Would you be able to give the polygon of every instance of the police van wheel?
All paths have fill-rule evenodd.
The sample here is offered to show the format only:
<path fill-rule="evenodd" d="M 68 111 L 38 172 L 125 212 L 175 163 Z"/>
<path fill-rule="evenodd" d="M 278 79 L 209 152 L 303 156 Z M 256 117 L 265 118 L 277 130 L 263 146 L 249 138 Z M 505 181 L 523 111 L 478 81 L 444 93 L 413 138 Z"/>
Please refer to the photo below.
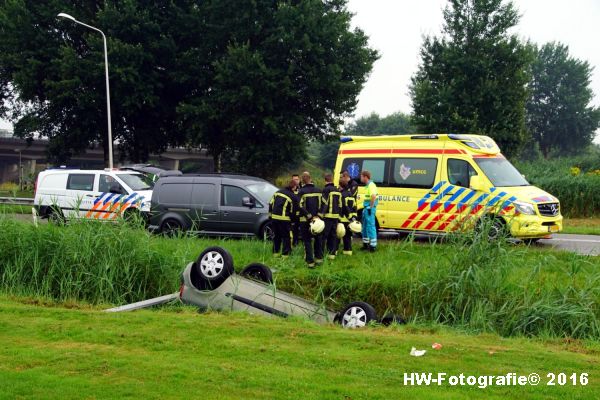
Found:
<path fill-rule="evenodd" d="M 228 251 L 220 247 L 214 246 L 205 249 L 198 257 L 193 267 L 197 278 L 199 289 L 204 290 L 210 290 L 215 289 L 221 285 L 226 279 L 234 273 L 234 265 L 232 256 Z"/>
<path fill-rule="evenodd" d="M 252 263 L 247 266 L 241 271 L 240 275 L 244 277 L 260 281 L 269 284 L 273 283 L 273 279 L 272 272 L 269 267 L 263 264 L 259 263 Z"/>
<path fill-rule="evenodd" d="M 366 326 L 369 322 L 378 320 L 375 309 L 370 304 L 363 302 L 354 302 L 345 306 L 336 316 L 335 322 L 337 322 L 345 328 L 360 328 Z"/>
<path fill-rule="evenodd" d="M 48 216 L 48 222 L 54 225 L 61 226 L 65 224 L 65 220 L 64 216 L 60 210 L 55 208 L 51 208 L 49 211 Z"/>
<path fill-rule="evenodd" d="M 272 224 L 270 221 L 266 221 L 261 227 L 259 235 L 260 239 L 265 240 L 269 240 L 269 241 L 273 240 L 274 236 L 274 232 Z"/>

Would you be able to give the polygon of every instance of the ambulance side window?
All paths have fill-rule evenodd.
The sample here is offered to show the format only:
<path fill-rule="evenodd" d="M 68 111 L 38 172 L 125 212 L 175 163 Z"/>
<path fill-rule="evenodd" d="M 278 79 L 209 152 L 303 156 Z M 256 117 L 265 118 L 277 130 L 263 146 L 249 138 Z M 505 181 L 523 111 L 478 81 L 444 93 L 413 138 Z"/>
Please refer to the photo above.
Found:
<path fill-rule="evenodd" d="M 390 174 L 391 181 L 389 185 L 395 187 L 428 189 L 433 187 L 436 175 L 438 162 L 438 158 L 394 158 L 392 161 L 392 170 Z"/>
<path fill-rule="evenodd" d="M 350 177 L 360 185 L 360 171 L 367 170 L 371 172 L 371 179 L 378 185 L 386 186 L 388 181 L 389 159 L 385 158 L 373 158 L 369 159 L 361 158 L 348 158 L 343 161 L 342 170 L 348 170 Z"/>
<path fill-rule="evenodd" d="M 454 159 L 450 158 L 447 163 L 448 179 L 450 184 L 459 186 L 464 187 L 469 187 L 470 181 L 470 176 L 478 175 L 474 169 L 468 161 L 458 159 Z"/>

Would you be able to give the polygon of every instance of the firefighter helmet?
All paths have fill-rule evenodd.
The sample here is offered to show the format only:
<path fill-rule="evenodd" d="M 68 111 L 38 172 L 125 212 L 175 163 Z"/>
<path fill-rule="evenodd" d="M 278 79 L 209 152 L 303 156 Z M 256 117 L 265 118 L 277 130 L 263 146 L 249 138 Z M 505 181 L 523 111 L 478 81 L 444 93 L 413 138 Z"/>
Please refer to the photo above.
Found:
<path fill-rule="evenodd" d="M 310 230 L 313 235 L 317 235 L 323 232 L 325 225 L 325 224 L 322 220 L 318 218 L 314 218 L 310 223 Z"/>
<path fill-rule="evenodd" d="M 346 231 L 345 227 L 342 223 L 338 223 L 336 229 L 336 235 L 338 239 L 340 239 L 344 237 L 346 233 Z"/>
<path fill-rule="evenodd" d="M 349 229 L 354 233 L 361 233 L 362 229 L 362 224 L 358 221 L 354 221 L 349 224 Z"/>

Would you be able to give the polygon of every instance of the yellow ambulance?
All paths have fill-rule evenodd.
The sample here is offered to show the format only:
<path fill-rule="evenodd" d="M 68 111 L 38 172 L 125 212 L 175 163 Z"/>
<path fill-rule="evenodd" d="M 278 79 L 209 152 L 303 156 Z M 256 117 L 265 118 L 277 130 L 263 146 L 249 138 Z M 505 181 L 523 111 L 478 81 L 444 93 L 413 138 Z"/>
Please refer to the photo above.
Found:
<path fill-rule="evenodd" d="M 377 227 L 383 229 L 432 233 L 443 233 L 473 229 L 484 219 L 490 220 L 490 238 L 504 232 L 516 238 L 535 240 L 562 231 L 562 218 L 558 199 L 529 183 L 501 153 L 496 143 L 490 137 L 476 135 L 438 134 L 434 135 L 363 136 L 342 136 L 335 169 L 337 177 L 344 169 L 360 185 L 360 171 L 365 170 L 371 171 L 372 179 L 378 187 Z M 359 208 L 364 197 L 364 187 L 359 188 Z"/>

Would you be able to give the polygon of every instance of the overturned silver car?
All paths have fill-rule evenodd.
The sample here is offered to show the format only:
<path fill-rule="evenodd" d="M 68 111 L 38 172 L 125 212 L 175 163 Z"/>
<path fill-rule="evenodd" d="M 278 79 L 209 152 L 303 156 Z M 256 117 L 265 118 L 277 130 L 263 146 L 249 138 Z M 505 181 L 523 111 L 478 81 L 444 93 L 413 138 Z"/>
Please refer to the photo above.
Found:
<path fill-rule="evenodd" d="M 273 283 L 272 272 L 267 266 L 257 263 L 251 264 L 244 268 L 240 275 L 235 273 L 233 259 L 229 252 L 220 247 L 210 247 L 203 250 L 196 261 L 188 264 L 181 275 L 181 284 L 179 296 L 183 303 L 197 306 L 203 310 L 222 310 L 245 311 L 260 315 L 273 315 L 281 317 L 294 316 L 306 317 L 320 323 L 336 322 L 347 328 L 365 327 L 370 321 L 377 321 L 377 316 L 374 308 L 367 303 L 357 301 L 344 306 L 338 313 L 329 310 L 322 306 L 293 295 L 277 290 Z"/>

